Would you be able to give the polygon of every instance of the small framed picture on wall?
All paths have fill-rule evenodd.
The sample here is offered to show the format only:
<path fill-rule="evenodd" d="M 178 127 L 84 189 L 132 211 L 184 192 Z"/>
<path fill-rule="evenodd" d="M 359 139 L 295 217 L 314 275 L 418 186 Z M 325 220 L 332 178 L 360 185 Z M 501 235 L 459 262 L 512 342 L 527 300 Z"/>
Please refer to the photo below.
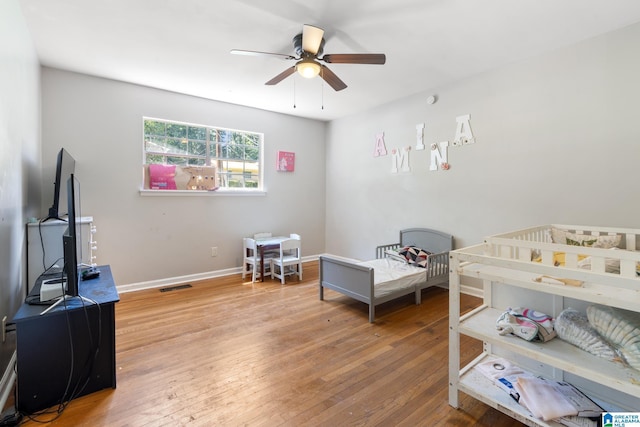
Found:
<path fill-rule="evenodd" d="M 293 172 L 295 164 L 295 153 L 293 152 L 277 151 L 277 163 L 276 167 L 277 171 L 288 172 Z"/>

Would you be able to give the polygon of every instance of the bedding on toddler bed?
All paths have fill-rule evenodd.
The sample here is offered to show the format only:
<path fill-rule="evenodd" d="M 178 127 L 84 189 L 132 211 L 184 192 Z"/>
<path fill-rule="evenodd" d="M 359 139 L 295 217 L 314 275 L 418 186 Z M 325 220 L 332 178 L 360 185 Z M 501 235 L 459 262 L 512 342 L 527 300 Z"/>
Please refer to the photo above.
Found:
<path fill-rule="evenodd" d="M 416 266 L 390 258 L 382 258 L 368 261 L 358 262 L 358 265 L 374 268 L 375 273 L 374 280 L 374 296 L 377 298 L 383 297 L 399 289 L 403 289 L 410 288 L 419 283 L 425 282 L 426 278 L 426 272 L 425 268 Z"/>

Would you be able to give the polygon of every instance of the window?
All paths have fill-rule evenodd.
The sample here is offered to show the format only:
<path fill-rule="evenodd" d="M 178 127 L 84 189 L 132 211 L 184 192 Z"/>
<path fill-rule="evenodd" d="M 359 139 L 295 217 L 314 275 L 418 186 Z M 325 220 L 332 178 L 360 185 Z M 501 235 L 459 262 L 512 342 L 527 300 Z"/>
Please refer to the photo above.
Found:
<path fill-rule="evenodd" d="M 261 190 L 261 157 L 263 142 L 263 135 L 259 133 L 234 130 L 148 118 L 144 118 L 144 136 L 145 189 L 204 190 L 222 189 Z"/>

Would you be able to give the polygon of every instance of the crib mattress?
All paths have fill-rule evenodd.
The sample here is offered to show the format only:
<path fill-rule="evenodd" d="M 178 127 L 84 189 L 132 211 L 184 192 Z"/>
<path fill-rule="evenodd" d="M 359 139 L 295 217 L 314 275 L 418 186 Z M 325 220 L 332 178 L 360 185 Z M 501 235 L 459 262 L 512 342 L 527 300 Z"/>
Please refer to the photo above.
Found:
<path fill-rule="evenodd" d="M 374 294 L 376 298 L 380 298 L 398 291 L 399 290 L 414 288 L 416 284 L 422 283 L 426 281 L 426 269 L 414 266 L 388 258 L 382 258 L 373 260 L 360 262 L 357 264 L 374 268 Z"/>

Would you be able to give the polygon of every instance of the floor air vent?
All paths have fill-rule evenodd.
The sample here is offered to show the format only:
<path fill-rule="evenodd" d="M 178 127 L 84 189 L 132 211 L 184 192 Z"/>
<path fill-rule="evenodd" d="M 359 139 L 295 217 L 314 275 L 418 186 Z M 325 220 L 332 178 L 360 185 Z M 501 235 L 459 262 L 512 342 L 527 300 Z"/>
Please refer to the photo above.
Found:
<path fill-rule="evenodd" d="M 160 292 L 165 292 L 183 289 L 192 287 L 193 286 L 189 284 L 185 284 L 183 285 L 179 285 L 168 287 L 162 288 L 161 287 Z"/>

